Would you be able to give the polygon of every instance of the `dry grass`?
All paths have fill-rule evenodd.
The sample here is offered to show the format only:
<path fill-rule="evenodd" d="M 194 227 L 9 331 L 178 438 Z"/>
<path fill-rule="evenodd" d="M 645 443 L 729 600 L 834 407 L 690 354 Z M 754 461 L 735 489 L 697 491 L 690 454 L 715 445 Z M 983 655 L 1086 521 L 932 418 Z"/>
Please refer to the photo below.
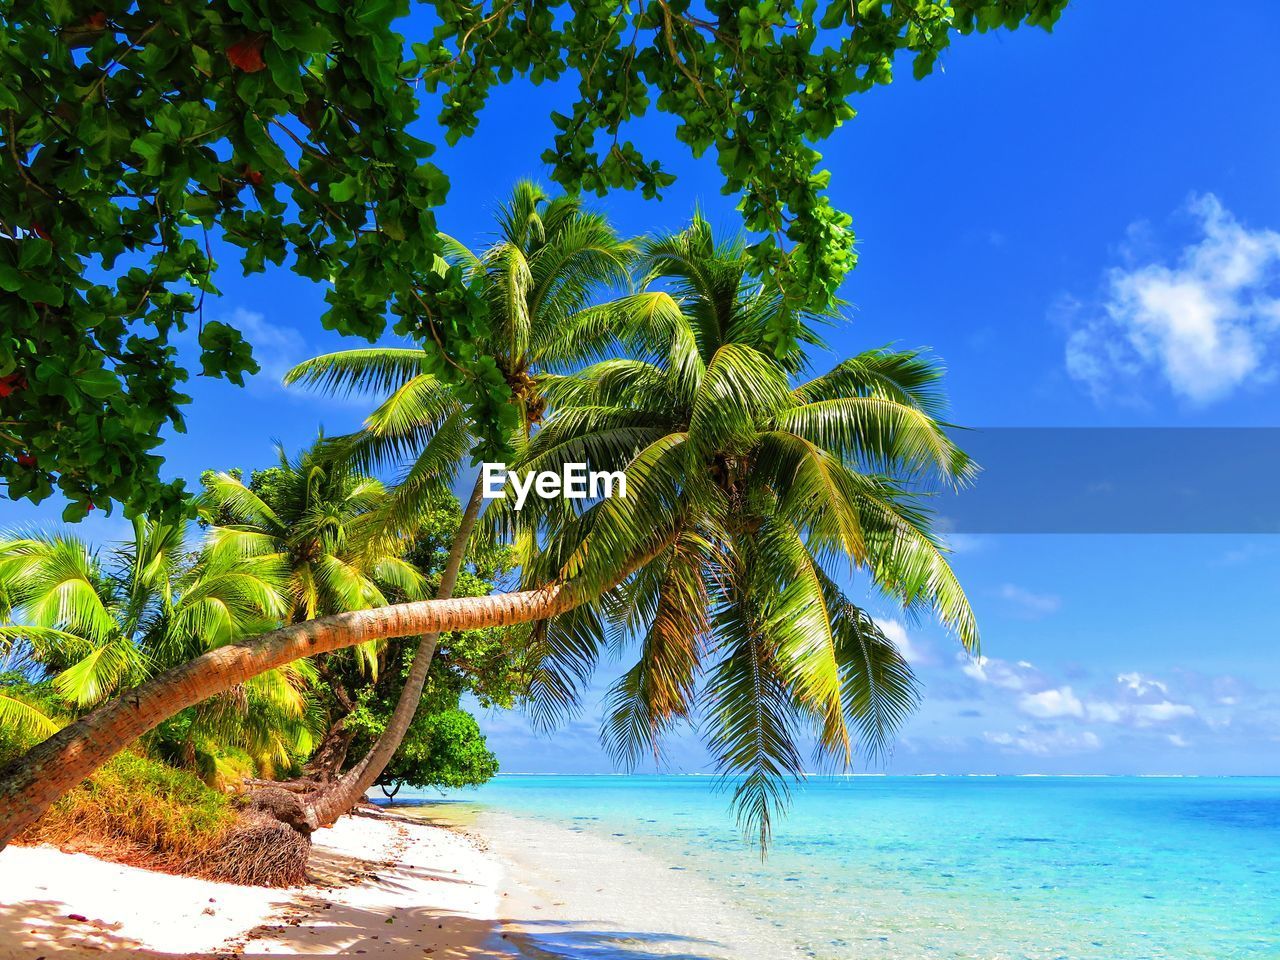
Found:
<path fill-rule="evenodd" d="M 226 795 L 212 790 L 193 775 L 133 753 L 121 753 L 79 787 L 62 797 L 40 821 L 17 838 L 23 844 L 49 843 L 57 847 L 147 869 L 254 885 L 283 886 L 301 882 L 310 848 L 310 840 L 260 810 L 238 812 Z"/>
<path fill-rule="evenodd" d="M 19 837 L 22 843 L 46 843 L 152 869 L 183 873 L 180 866 L 214 847 L 235 821 L 235 813 L 226 797 L 209 789 L 195 776 L 127 751 L 116 756 L 82 785 L 63 796 L 42 819 Z"/>
<path fill-rule="evenodd" d="M 251 811 L 244 814 L 232 829 L 224 835 L 217 848 L 209 851 L 201 858 L 191 864 L 192 872 L 214 879 L 241 884 L 277 887 L 295 885 L 304 881 L 311 848 L 311 841 L 287 825 L 263 813 Z"/>

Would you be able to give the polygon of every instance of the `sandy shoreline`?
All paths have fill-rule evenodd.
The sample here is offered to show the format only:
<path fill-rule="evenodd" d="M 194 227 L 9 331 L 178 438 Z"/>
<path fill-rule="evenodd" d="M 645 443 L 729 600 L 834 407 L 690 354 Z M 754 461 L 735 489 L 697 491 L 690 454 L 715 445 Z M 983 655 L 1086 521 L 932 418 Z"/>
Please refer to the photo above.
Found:
<path fill-rule="evenodd" d="M 769 920 L 745 910 L 722 889 L 666 853 L 649 850 L 629 835 L 603 831 L 586 816 L 582 825 L 460 805 L 408 802 L 394 805 L 395 811 L 431 823 L 444 824 L 470 837 L 501 863 L 504 869 L 502 912 L 507 941 L 531 960 L 598 958 L 605 960 L 743 960 L 800 960 L 794 941 Z"/>
<path fill-rule="evenodd" d="M 615 957 L 733 960 L 751 955 L 780 960 L 796 955 L 768 924 L 729 905 L 718 892 L 685 870 L 619 840 L 527 818 L 493 813 L 459 823 L 434 805 L 360 814 L 314 834 L 308 886 L 285 889 L 247 887 L 155 873 L 49 847 L 12 847 L 0 853 L 0 960 L 76 960 L 80 958 L 213 958 L 237 960 L 293 956 L 494 960 Z"/>
<path fill-rule="evenodd" d="M 0 852 L 0 959 L 135 957 L 184 957 L 252 958 L 279 956 L 366 956 L 370 958 L 506 958 L 517 956 L 502 941 L 503 866 L 473 840 L 444 828 L 394 816 L 349 816 L 315 835 L 309 886 L 279 890 L 232 885 L 155 873 L 46 847 L 12 847 Z"/>

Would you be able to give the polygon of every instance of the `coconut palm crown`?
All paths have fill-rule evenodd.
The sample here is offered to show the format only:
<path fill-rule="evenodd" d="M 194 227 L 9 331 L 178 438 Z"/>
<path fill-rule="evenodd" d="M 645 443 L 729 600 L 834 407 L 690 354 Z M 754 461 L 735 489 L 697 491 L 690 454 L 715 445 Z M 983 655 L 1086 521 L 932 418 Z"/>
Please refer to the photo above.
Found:
<path fill-rule="evenodd" d="M 480 291 L 488 306 L 490 332 L 482 347 L 515 393 L 518 425 L 512 440 L 518 445 L 540 422 L 546 405 L 538 384 L 545 373 L 568 370 L 606 355 L 614 341 L 620 311 L 633 304 L 626 299 L 600 302 L 599 293 L 628 285 L 635 246 L 619 238 L 603 216 L 585 208 L 579 196 L 549 196 L 539 185 L 526 181 L 517 184 L 508 200 L 498 208 L 496 241 L 477 253 L 447 235 L 444 239 L 446 260 L 461 268 L 467 283 Z M 334 394 L 367 393 L 384 397 L 357 434 L 334 440 L 340 456 L 360 471 L 393 470 L 398 482 L 391 492 L 389 521 L 403 526 L 452 483 L 476 442 L 464 408 L 448 385 L 424 370 L 424 351 L 414 348 L 374 347 L 322 355 L 299 364 L 285 375 L 286 384 L 303 384 Z"/>
<path fill-rule="evenodd" d="M 283 569 L 274 557 L 246 553 L 214 531 L 197 549 L 187 545 L 182 526 L 134 520 L 131 538 L 103 556 L 77 537 L 65 534 L 20 535 L 0 540 L 0 638 L 10 665 L 34 679 L 51 679 L 58 713 L 70 716 L 84 711 L 163 670 L 212 649 L 273 627 L 285 613 Z M 312 741 L 306 692 L 314 675 L 304 662 L 258 676 L 232 693 L 214 699 L 164 725 L 151 740 L 155 749 L 215 780 L 232 766 L 243 772 L 271 772 L 310 752 Z M 59 724 L 56 717 L 41 718 L 12 704 L 0 714 L 0 724 L 19 732 L 47 734 Z"/>
<path fill-rule="evenodd" d="M 910 666 L 869 614 L 849 599 L 840 578 L 854 573 L 909 610 L 931 609 L 971 651 L 979 643 L 974 617 L 915 493 L 932 483 L 963 484 L 975 468 L 945 432 L 937 365 L 918 353 L 874 350 L 849 358 L 821 376 L 805 379 L 807 360 L 798 352 L 777 357 L 765 337 L 783 300 L 749 274 L 741 244 L 718 244 L 700 216 L 683 232 L 646 242 L 641 252 L 648 323 L 623 333 L 639 356 L 614 357 L 543 384 L 553 412 L 529 443 L 521 468 L 560 472 L 568 462 L 627 474 L 627 497 L 595 501 L 531 501 L 518 515 L 506 503 L 492 518 L 531 545 L 522 572 L 529 585 L 564 576 L 605 585 L 635 557 L 654 555 L 629 580 L 590 603 L 537 625 L 543 660 L 533 693 L 547 718 L 571 710 L 608 641 L 640 653 L 610 691 L 602 738 L 617 760 L 627 765 L 659 750 L 663 737 L 680 721 L 696 722 L 732 792 L 743 828 L 767 844 L 772 814 L 787 803 L 787 779 L 804 774 L 806 742 L 819 760 L 848 764 L 857 750 L 880 755 L 918 699 Z M 811 343 L 822 317 L 793 317 Z"/>
<path fill-rule="evenodd" d="M 274 558 L 286 573 L 287 621 L 300 622 L 333 613 L 385 605 L 399 599 L 420 599 L 427 587 L 420 571 L 400 555 L 403 549 L 371 533 L 389 496 L 384 484 L 330 458 L 322 436 L 314 446 L 293 457 L 278 447 L 279 466 L 256 473 L 248 485 L 234 472 L 208 472 L 202 478 L 205 488 L 199 507 L 220 542 L 235 543 L 242 552 Z M 373 647 L 361 647 L 369 670 L 377 670 Z"/>

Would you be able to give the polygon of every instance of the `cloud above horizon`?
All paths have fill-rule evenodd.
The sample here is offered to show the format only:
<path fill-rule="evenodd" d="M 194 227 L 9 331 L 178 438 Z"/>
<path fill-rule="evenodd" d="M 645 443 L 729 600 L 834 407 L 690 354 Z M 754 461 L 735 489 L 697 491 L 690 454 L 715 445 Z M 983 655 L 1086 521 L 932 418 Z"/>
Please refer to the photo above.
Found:
<path fill-rule="evenodd" d="M 904 623 L 898 619 L 877 617 L 875 621 L 885 635 L 894 645 L 902 656 L 914 667 L 930 665 L 935 662 L 931 649 L 926 645 L 909 634 Z"/>
<path fill-rule="evenodd" d="M 259 373 L 252 378 L 255 384 L 279 389 L 283 388 L 283 377 L 288 370 L 309 355 L 306 341 L 297 330 L 268 321 L 264 314 L 237 307 L 225 322 L 239 330 L 251 345 L 254 357 L 261 369 Z"/>
<path fill-rule="evenodd" d="M 1113 683 L 1095 687 L 1091 692 L 1079 693 L 1070 685 L 1059 684 L 1028 661 L 1009 662 L 995 658 L 980 657 L 972 659 L 960 655 L 962 673 L 983 685 L 1018 694 L 1014 701 L 1017 711 L 1036 720 L 1073 719 L 1089 723 L 1147 727 L 1175 720 L 1194 718 L 1199 713 L 1191 704 L 1170 700 L 1170 687 L 1165 681 L 1134 671 L 1117 674 Z"/>
<path fill-rule="evenodd" d="M 947 698 L 952 716 L 980 721 L 969 742 L 997 749 L 999 753 L 1044 759 L 1098 752 L 1114 744 L 1127 743 L 1129 750 L 1142 743 L 1181 747 L 1191 745 L 1194 734 L 1224 729 L 1231 725 L 1230 709 L 1238 706 L 1232 694 L 1240 683 L 1231 677 L 1197 678 L 1185 674 L 1176 681 L 1137 670 L 1124 670 L 1106 677 L 1092 677 L 1087 669 L 1066 670 L 1070 683 L 1029 661 L 1013 661 L 983 656 L 972 658 L 962 654 L 955 659 L 970 686 L 952 690 Z M 945 734 L 953 746 L 963 739 L 953 725 Z"/>
<path fill-rule="evenodd" d="M 1259 687 L 1230 674 L 1203 674 L 1183 668 L 1090 670 L 1085 664 L 1035 662 L 964 654 L 944 657 L 935 639 L 886 616 L 876 621 L 909 655 L 926 689 L 923 707 L 898 737 L 893 767 L 867 766 L 892 772 L 1121 773 L 1198 772 L 1172 756 L 1180 753 L 1199 765 L 1247 743 L 1280 743 L 1280 692 Z M 606 670 L 592 682 L 583 711 L 552 738 L 534 731 L 522 713 L 482 709 L 470 700 L 505 769 L 520 772 L 603 773 L 617 770 L 598 743 L 600 703 L 610 676 Z M 682 726 L 667 739 L 661 762 L 642 762 L 641 772 L 703 773 L 715 767 L 691 725 Z"/>
<path fill-rule="evenodd" d="M 1246 228 L 1212 193 L 1191 197 L 1184 210 L 1196 222 L 1196 239 L 1182 248 L 1172 261 L 1140 260 L 1107 271 L 1105 298 L 1096 312 L 1074 302 L 1065 354 L 1067 371 L 1099 401 L 1132 396 L 1143 377 L 1159 376 L 1176 396 L 1199 407 L 1227 397 L 1251 380 L 1269 380 L 1273 376 L 1272 355 L 1280 330 L 1280 231 Z M 1130 236 L 1141 234 L 1143 225 L 1133 225 Z"/>

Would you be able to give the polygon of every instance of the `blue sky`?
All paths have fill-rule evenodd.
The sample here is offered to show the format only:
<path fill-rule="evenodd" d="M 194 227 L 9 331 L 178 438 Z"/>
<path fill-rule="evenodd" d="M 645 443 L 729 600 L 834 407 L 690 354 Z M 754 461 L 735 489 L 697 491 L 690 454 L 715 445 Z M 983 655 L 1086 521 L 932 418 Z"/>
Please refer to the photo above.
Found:
<path fill-rule="evenodd" d="M 1280 344 L 1280 101 L 1270 94 L 1280 85 L 1280 8 L 1263 0 L 1234 3 L 1228 18 L 1187 0 L 1162 4 L 1079 0 L 1051 36 L 1031 31 L 958 40 L 926 82 L 903 80 L 861 99 L 858 116 L 824 145 L 835 202 L 854 215 L 862 262 L 843 288 L 850 322 L 831 332 L 831 362 L 858 349 L 890 343 L 930 347 L 947 363 L 954 421 L 972 426 L 1277 426 L 1277 348 Z M 907 647 L 923 682 L 924 704 L 901 737 L 888 772 L 1280 773 L 1280 663 L 1274 655 L 1280 538 L 1257 536 L 972 536 L 956 537 L 955 565 L 980 615 L 986 660 L 971 661 L 931 622 L 906 623 L 875 596 L 866 600 Z M 243 279 L 224 250 L 220 297 L 205 313 L 245 328 L 265 370 L 244 389 L 196 378 L 187 434 L 165 442 L 169 472 L 194 478 L 202 468 L 266 465 L 275 439 L 296 450 L 323 424 L 330 434 L 356 426 L 366 405 L 286 391 L 277 382 L 289 364 L 343 343 L 318 325 L 323 291 L 280 271 Z M 494 204 L 520 176 L 546 177 L 539 155 L 553 136 L 549 113 L 568 99 L 565 89 L 514 87 L 496 92 L 476 137 L 436 156 L 454 181 L 441 226 L 477 245 L 487 240 Z M 696 204 L 727 230 L 737 222 L 710 160 L 691 160 L 662 117 L 644 125 L 641 138 L 681 177 L 661 203 L 619 193 L 599 202 L 625 233 L 679 228 Z M 506 771 L 605 772 L 610 765 L 596 744 L 597 703 L 589 701 L 581 718 L 551 740 L 533 736 L 519 715 L 483 714 L 482 721 Z M 56 523 L 58 507 L 4 504 L 3 523 Z M 671 745 L 670 770 L 702 770 L 701 749 L 684 737 Z M 85 533 L 103 539 L 119 529 L 119 519 L 93 517 Z"/>

